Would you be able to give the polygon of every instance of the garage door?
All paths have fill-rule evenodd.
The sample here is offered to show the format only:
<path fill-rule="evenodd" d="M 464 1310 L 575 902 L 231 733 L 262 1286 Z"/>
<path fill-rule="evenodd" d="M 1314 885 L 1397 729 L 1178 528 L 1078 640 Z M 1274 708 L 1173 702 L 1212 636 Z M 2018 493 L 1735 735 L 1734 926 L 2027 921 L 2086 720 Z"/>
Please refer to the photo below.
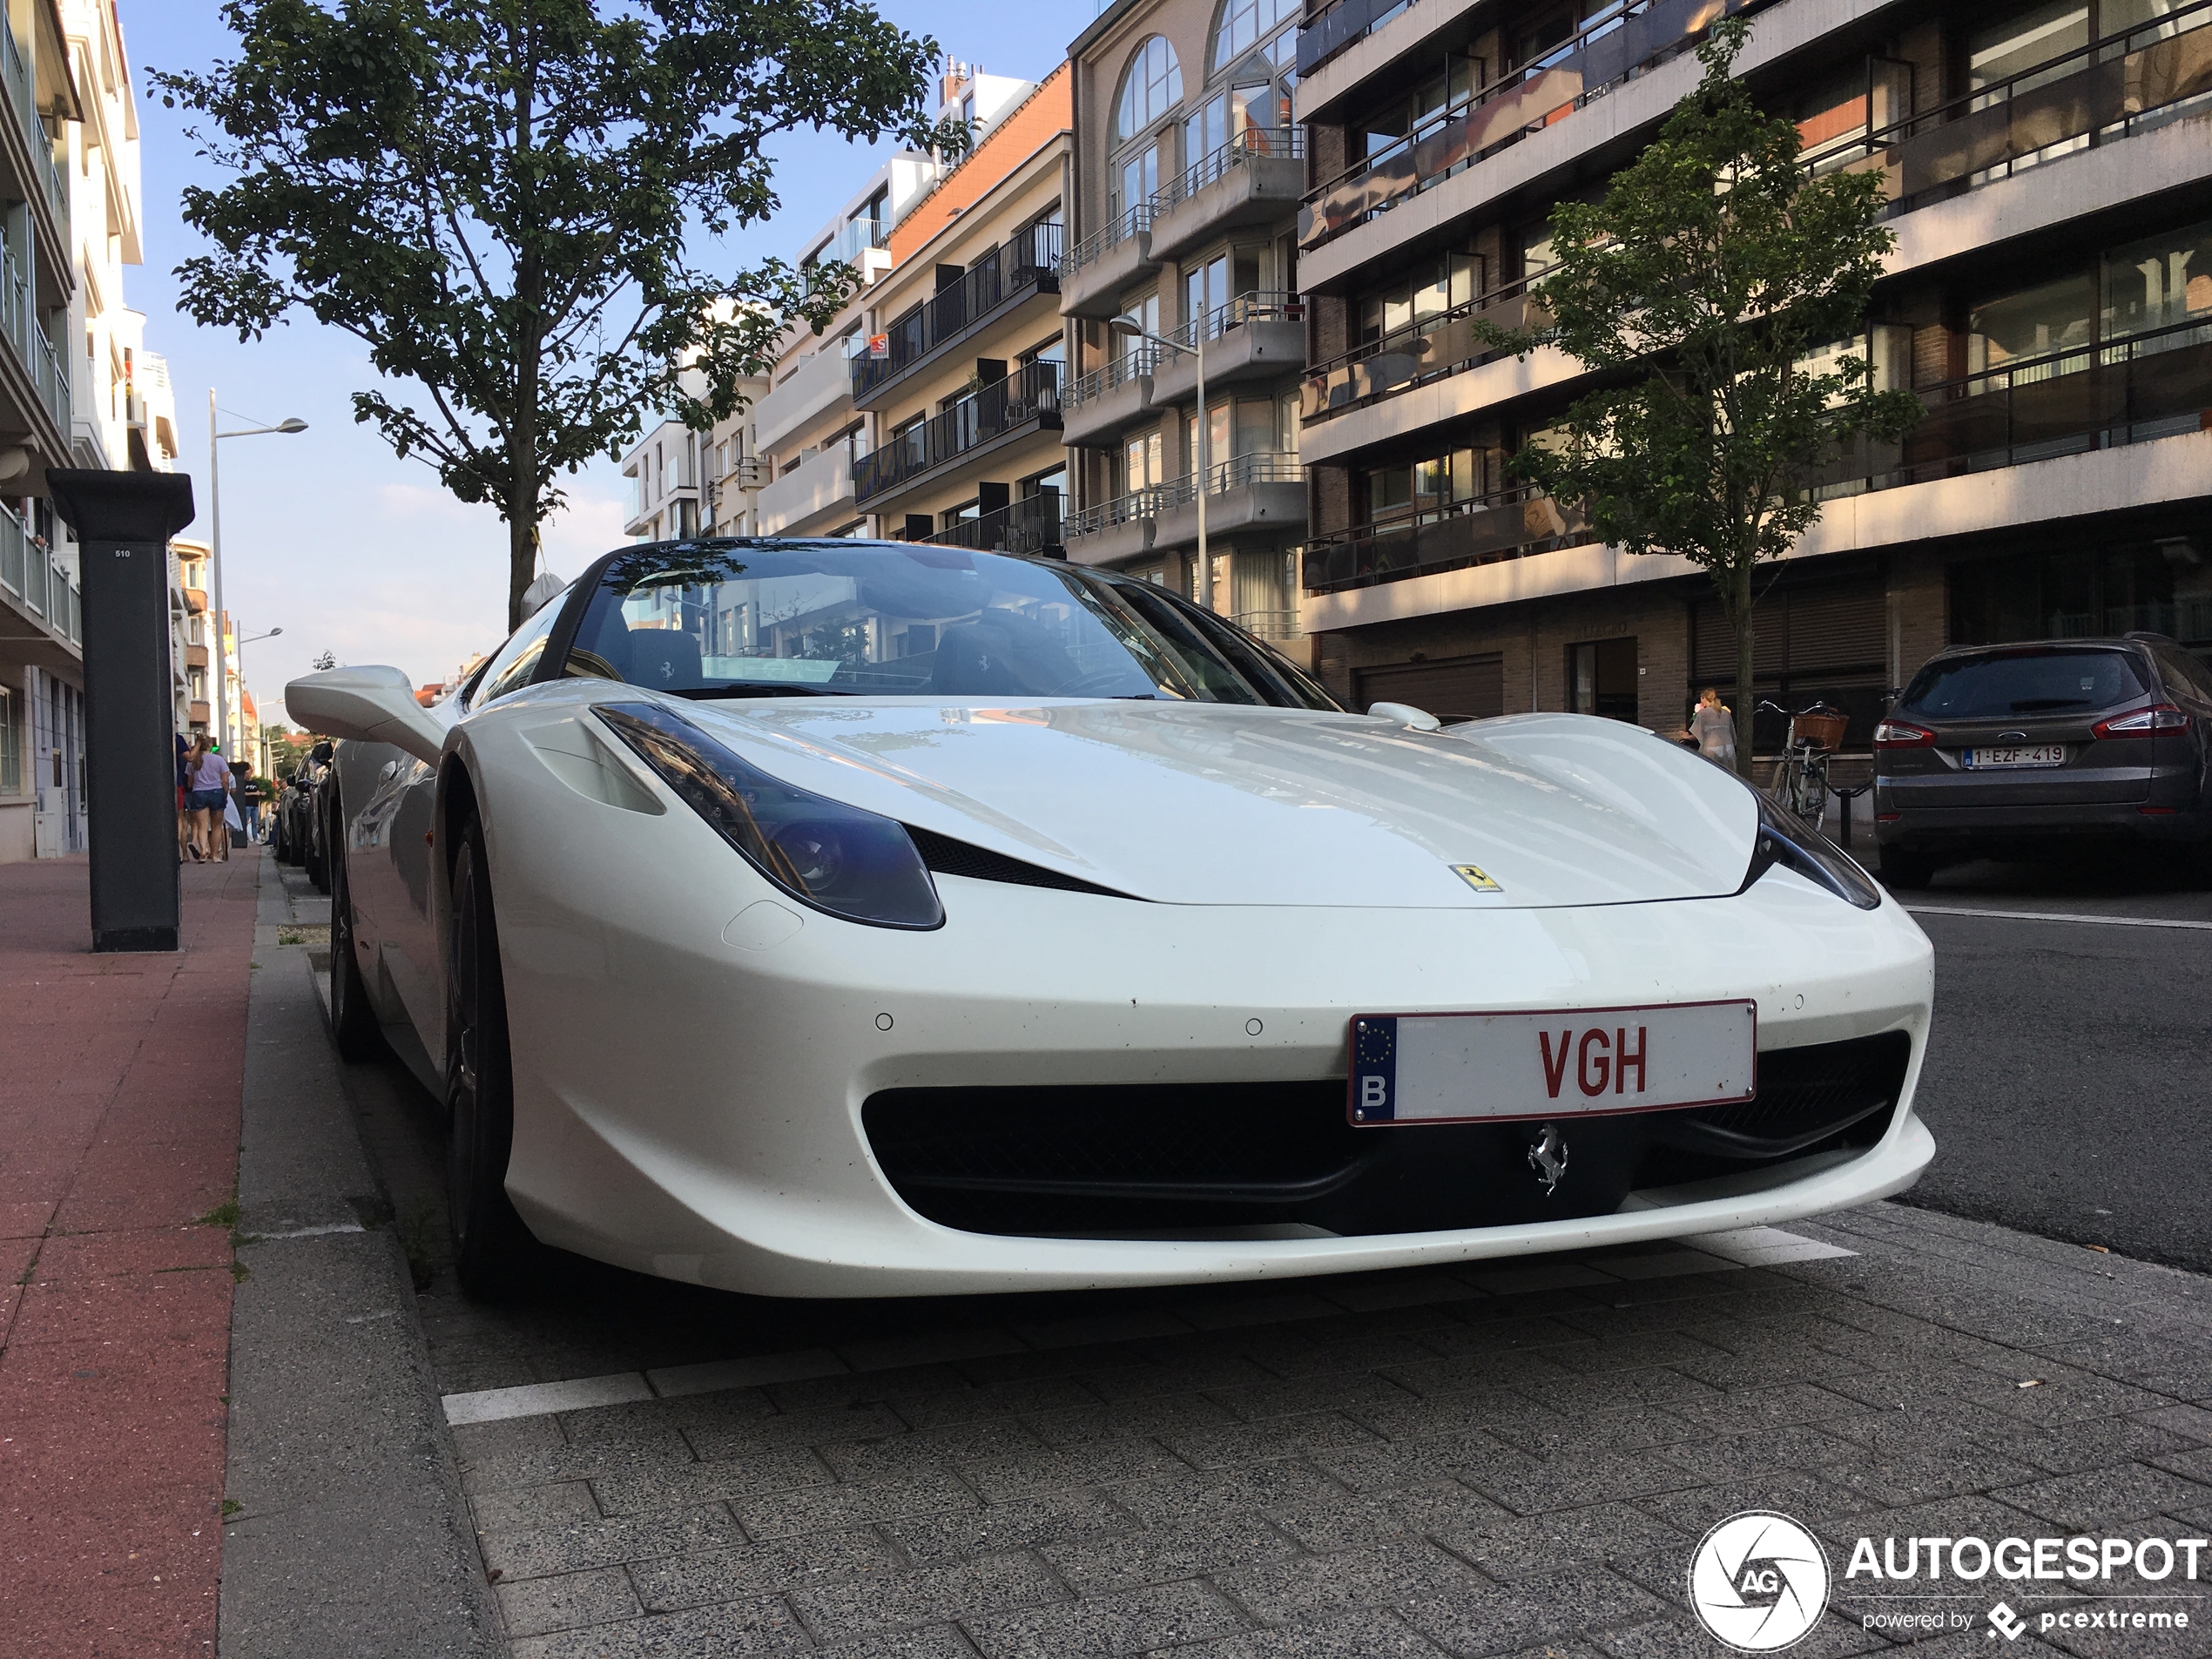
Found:
<path fill-rule="evenodd" d="M 1505 712 L 1501 655 L 1494 653 L 1453 659 L 1366 668 L 1357 671 L 1355 706 L 1363 710 L 1375 702 L 1392 701 L 1422 708 L 1447 722 L 1494 717 Z"/>

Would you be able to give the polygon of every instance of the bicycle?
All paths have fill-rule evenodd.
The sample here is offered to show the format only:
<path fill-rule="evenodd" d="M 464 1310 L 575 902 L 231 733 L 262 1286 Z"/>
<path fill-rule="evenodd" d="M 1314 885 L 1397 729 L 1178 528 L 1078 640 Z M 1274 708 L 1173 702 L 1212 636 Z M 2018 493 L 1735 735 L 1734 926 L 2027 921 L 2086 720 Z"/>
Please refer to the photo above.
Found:
<path fill-rule="evenodd" d="M 1818 702 L 1802 711 L 1790 711 L 1770 700 L 1761 699 L 1757 709 L 1785 716 L 1790 723 L 1784 752 L 1777 761 L 1768 790 L 1769 797 L 1817 830 L 1824 829 L 1830 792 L 1828 775 L 1831 759 L 1843 740 L 1849 718 L 1831 705 Z"/>

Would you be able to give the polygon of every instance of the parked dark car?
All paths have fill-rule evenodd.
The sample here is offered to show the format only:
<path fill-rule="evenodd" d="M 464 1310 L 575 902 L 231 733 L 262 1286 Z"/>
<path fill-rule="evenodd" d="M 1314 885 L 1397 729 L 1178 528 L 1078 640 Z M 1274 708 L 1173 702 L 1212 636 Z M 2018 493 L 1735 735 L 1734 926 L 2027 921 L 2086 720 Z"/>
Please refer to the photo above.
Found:
<path fill-rule="evenodd" d="M 1978 857 L 2047 857 L 2103 840 L 2164 852 L 2200 880 L 2212 870 L 2212 669 L 2168 638 L 2133 633 L 2121 638 L 1952 648 L 1929 660 L 1874 732 L 1877 833 L 1884 877 L 1892 886 L 1922 887 L 1941 865 Z"/>

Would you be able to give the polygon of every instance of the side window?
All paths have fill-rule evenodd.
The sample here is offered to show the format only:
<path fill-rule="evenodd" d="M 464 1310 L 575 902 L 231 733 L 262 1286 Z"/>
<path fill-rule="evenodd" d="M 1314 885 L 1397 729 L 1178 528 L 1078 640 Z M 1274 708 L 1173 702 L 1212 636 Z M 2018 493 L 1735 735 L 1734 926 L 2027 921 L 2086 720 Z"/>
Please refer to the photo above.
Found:
<path fill-rule="evenodd" d="M 523 624 L 502 648 L 486 671 L 480 689 L 471 701 L 470 707 L 482 706 L 529 683 L 537 666 L 551 630 L 568 597 L 566 590 L 549 601 Z"/>

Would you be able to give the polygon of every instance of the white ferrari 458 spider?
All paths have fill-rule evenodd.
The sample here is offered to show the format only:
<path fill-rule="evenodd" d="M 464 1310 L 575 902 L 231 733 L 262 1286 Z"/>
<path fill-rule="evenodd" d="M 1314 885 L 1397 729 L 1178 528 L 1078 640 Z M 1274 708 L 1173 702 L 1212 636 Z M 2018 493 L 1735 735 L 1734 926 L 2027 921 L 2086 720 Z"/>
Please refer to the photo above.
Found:
<path fill-rule="evenodd" d="M 340 669 L 291 683 L 289 715 L 342 741 L 327 792 L 334 907 L 332 1017 L 349 1055 L 389 1043 L 451 1109 L 451 1210 L 464 1284 L 489 1294 L 526 1279 L 541 1242 L 650 1273 L 755 1293 L 826 1296 L 1036 1290 L 1328 1273 L 1671 1237 L 1797 1218 L 1892 1194 L 1914 1182 L 1933 1150 L 1911 1105 L 1929 1023 L 1932 953 L 1916 925 L 1848 856 L 1696 754 L 1617 721 L 1536 712 L 1448 727 L 1406 707 L 1351 713 L 1272 649 L 1156 585 L 1064 563 L 912 543 L 705 540 L 618 550 L 531 617 L 458 693 L 425 710 L 397 669 Z"/>

